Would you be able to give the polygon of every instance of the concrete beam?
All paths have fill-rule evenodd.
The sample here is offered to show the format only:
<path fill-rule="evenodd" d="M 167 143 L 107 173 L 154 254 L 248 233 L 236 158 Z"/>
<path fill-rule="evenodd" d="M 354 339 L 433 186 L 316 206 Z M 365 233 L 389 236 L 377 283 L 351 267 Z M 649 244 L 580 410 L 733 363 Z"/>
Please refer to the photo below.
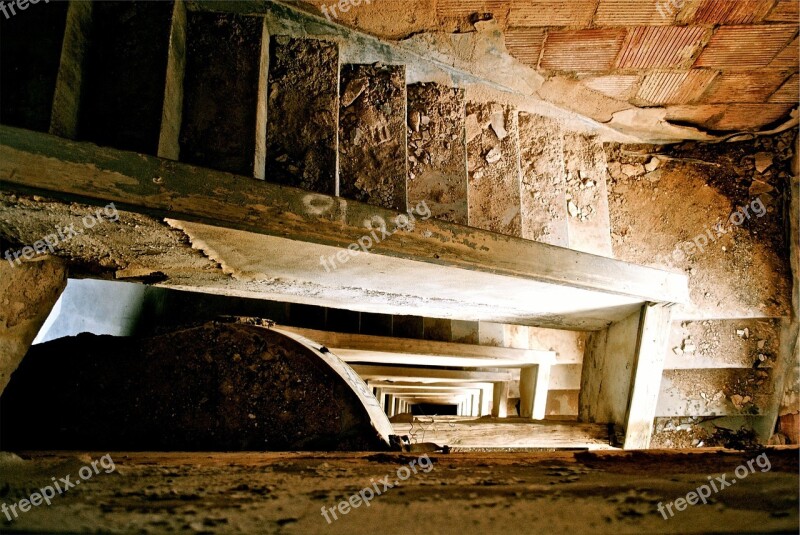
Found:
<path fill-rule="evenodd" d="M 689 300 L 685 276 L 434 220 L 417 217 L 413 230 L 394 230 L 399 212 L 138 154 L 76 142 L 2 125 L 0 129 L 0 187 L 4 189 L 102 205 L 114 202 L 121 208 L 161 218 L 174 218 L 170 221 L 214 251 L 215 259 L 246 278 L 255 276 L 259 280 L 281 279 L 283 289 L 266 292 L 249 289 L 259 297 L 353 308 L 403 314 L 424 312 L 429 316 L 595 330 L 627 316 L 647 301 L 672 303 Z M 177 273 L 164 264 L 162 271 L 168 278 L 185 280 L 184 287 L 226 293 L 230 275 L 200 283 L 194 275 Z M 377 217 L 386 222 L 391 235 L 374 241 L 367 255 L 346 248 L 372 232 Z M 337 267 L 325 271 L 320 258 L 338 257 Z M 342 290 L 341 280 L 347 280 L 351 293 Z M 387 288 L 392 288 L 392 300 L 384 297 Z M 265 249 L 277 252 L 271 255 L 256 253 Z M 242 288 L 252 288 L 245 279 Z"/>
<path fill-rule="evenodd" d="M 535 366 L 523 367 L 520 372 L 520 416 L 526 418 L 531 418 L 537 420 L 541 420 L 545 418 L 547 396 L 549 388 L 551 363 L 542 363 Z"/>
<path fill-rule="evenodd" d="M 330 332 L 292 327 L 280 326 L 277 330 L 296 333 L 320 343 L 348 363 L 364 363 L 464 367 L 514 367 L 552 361 L 555 357 L 555 352 L 551 351 L 514 349 L 499 347 L 389 337 Z"/>
<path fill-rule="evenodd" d="M 409 381 L 420 379 L 433 379 L 439 381 L 452 380 L 458 382 L 486 382 L 511 381 L 511 374 L 505 371 L 457 370 L 429 368 L 421 368 L 394 366 L 361 365 L 356 364 L 351 367 L 365 380 L 376 381 L 388 381 L 394 379 Z"/>

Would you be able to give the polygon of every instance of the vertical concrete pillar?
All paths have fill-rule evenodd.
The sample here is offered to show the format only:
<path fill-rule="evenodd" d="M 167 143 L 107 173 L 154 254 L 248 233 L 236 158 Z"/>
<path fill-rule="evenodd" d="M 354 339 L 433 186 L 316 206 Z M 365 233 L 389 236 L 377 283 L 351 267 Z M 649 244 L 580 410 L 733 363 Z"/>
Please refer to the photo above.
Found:
<path fill-rule="evenodd" d="M 62 262 L 56 259 L 47 259 L 40 262 L 22 263 L 13 267 L 7 262 L 0 263 L 0 395 L 8 383 L 11 374 L 19 365 L 59 297 L 66 286 L 67 272 Z"/>
<path fill-rule="evenodd" d="M 498 418 L 507 418 L 507 408 L 509 388 L 508 382 L 494 382 L 493 395 L 492 416 Z"/>
<path fill-rule="evenodd" d="M 390 418 L 396 414 L 395 409 L 395 396 L 392 394 L 388 394 L 386 400 L 386 413 Z"/>

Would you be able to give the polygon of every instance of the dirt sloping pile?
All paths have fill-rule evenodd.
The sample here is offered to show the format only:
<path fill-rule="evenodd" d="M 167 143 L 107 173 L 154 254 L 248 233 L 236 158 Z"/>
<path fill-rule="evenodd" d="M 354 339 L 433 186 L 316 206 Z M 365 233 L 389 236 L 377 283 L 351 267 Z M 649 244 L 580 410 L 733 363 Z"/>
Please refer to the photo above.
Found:
<path fill-rule="evenodd" d="M 369 450 L 384 449 L 363 405 L 350 387 L 332 369 L 297 342 L 267 329 L 246 325 L 210 323 L 145 339 L 124 338 L 84 334 L 33 347 L 15 373 L 0 401 L 0 440 L 4 449 L 179 450 L 229 451 L 234 450 Z"/>

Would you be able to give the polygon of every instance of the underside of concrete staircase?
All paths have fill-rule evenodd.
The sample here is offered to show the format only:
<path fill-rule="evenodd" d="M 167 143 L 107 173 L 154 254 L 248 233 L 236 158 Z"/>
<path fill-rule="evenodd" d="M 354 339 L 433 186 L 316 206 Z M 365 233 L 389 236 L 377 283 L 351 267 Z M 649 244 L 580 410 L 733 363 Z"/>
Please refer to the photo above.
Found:
<path fill-rule="evenodd" d="M 128 228 L 93 236 L 87 245 L 63 244 L 56 254 L 70 260 L 74 277 L 113 278 L 165 288 L 280 302 L 263 314 L 288 331 L 301 334 L 336 353 L 364 378 L 390 417 L 413 412 L 413 406 L 455 405 L 461 435 L 430 431 L 428 437 L 473 449 L 493 446 L 484 436 L 469 442 L 476 417 L 496 426 L 505 418 L 596 424 L 555 440 L 509 435 L 499 447 L 650 447 L 685 447 L 769 440 L 774 432 L 786 377 L 796 366 L 796 323 L 792 323 L 790 287 L 778 301 L 708 309 L 694 295 L 696 287 L 681 268 L 666 272 L 649 259 L 621 257 L 610 210 L 621 187 L 658 187 L 673 165 L 702 165 L 662 147 L 609 144 L 599 124 L 580 129 L 563 115 L 521 110 L 495 83 L 275 2 L 256 13 L 238 12 L 234 3 L 173 2 L 59 3 L 46 7 L 49 26 L 16 26 L 18 33 L 29 32 L 41 73 L 15 80 L 41 90 L 25 92 L 24 114 L 3 113 L 0 179 L 0 235 L 10 244 L 33 243 L 56 215 L 75 217 L 67 201 L 100 205 L 115 201 Z M 416 414 L 395 423 L 398 434 L 416 435 L 414 426 L 434 422 Z M 3 74 L 20 71 L 31 58 L 20 55 L 3 61 Z M 789 159 L 774 159 L 775 177 L 789 166 Z M 789 153 L 794 150 L 794 137 L 783 135 Z M 146 251 L 146 258 L 132 258 L 127 251 Z"/>

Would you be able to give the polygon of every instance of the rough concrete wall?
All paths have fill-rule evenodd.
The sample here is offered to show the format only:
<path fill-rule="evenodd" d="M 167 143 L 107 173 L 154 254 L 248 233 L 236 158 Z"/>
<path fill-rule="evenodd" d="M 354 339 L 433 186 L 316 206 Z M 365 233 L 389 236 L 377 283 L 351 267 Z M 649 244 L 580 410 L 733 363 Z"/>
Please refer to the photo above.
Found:
<path fill-rule="evenodd" d="M 11 375 L 17 368 L 66 285 L 67 272 L 60 260 L 48 259 L 40 262 L 26 263 L 13 267 L 4 260 L 0 265 L 0 395 L 4 391 Z"/>

